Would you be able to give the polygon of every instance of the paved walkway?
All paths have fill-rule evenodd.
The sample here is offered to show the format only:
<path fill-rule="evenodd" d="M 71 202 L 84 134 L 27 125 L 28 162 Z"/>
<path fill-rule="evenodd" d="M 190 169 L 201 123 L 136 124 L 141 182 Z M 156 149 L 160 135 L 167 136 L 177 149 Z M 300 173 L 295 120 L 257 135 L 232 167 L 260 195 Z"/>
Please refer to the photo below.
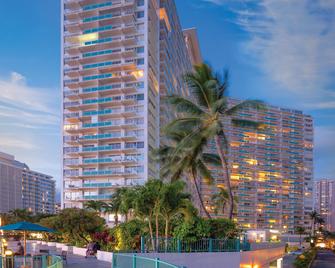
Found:
<path fill-rule="evenodd" d="M 88 258 L 81 256 L 69 254 L 67 258 L 67 262 L 68 263 L 64 262 L 64 267 L 69 268 L 111 268 L 111 263 L 97 260 L 97 259 L 92 257 Z"/>
<path fill-rule="evenodd" d="M 319 251 L 317 254 L 317 256 L 312 266 L 312 268 L 335 268 L 335 255 L 333 252 L 324 250 L 326 251 Z"/>
<path fill-rule="evenodd" d="M 296 255 L 286 255 L 283 259 L 283 268 L 294 268 L 294 267 L 293 263 L 296 257 Z"/>

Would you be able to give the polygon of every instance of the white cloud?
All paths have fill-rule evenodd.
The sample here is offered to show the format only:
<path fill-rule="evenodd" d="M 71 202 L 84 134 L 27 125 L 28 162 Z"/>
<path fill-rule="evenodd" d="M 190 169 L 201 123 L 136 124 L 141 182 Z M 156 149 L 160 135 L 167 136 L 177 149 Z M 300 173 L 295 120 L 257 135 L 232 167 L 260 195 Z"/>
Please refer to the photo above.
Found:
<path fill-rule="evenodd" d="M 290 94 L 295 97 L 301 98 L 301 103 L 307 103 L 306 107 L 311 106 L 323 108 L 335 108 L 334 84 L 335 62 L 335 0 L 329 0 L 207 0 L 203 1 L 221 5 L 228 10 L 233 12 L 233 22 L 238 25 L 249 34 L 249 39 L 244 42 L 243 49 L 252 60 L 251 62 L 261 68 L 266 76 L 279 85 L 286 92 L 280 92 L 281 96 Z"/>
<path fill-rule="evenodd" d="M 12 150 L 13 148 L 18 149 L 29 150 L 33 149 L 37 149 L 38 147 L 34 144 L 27 140 L 22 140 L 12 137 L 5 136 L 1 135 L 0 142 L 0 146 L 1 150 L 3 148 L 5 152 L 8 150 Z"/>

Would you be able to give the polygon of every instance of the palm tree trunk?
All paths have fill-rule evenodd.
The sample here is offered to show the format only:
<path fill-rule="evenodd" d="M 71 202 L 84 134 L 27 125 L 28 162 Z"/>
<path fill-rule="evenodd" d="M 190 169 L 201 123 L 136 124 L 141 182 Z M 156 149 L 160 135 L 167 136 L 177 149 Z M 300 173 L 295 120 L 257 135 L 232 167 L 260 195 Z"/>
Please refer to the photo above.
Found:
<path fill-rule="evenodd" d="M 158 220 L 159 216 L 157 212 L 155 216 L 155 221 L 156 231 L 155 229 L 156 233 L 156 251 L 158 251 L 159 247 L 159 218 Z"/>
<path fill-rule="evenodd" d="M 118 214 L 116 211 L 114 215 L 114 220 L 115 226 L 118 226 Z"/>
<path fill-rule="evenodd" d="M 211 219 L 211 217 L 206 208 L 204 204 L 204 201 L 203 201 L 201 193 L 196 179 L 196 175 L 193 169 L 192 170 L 192 176 L 193 182 L 195 186 L 197 193 L 200 203 L 200 205 L 207 217 L 207 218 Z"/>
<path fill-rule="evenodd" d="M 165 222 L 165 252 L 167 252 L 168 241 L 169 229 L 169 219 L 170 218 L 166 217 Z"/>
<path fill-rule="evenodd" d="M 230 177 L 229 172 L 229 168 L 227 160 L 225 156 L 224 150 L 220 140 L 220 136 L 216 135 L 215 140 L 218 154 L 219 154 L 221 161 L 222 166 L 224 171 L 225 171 L 226 175 L 225 185 L 229 196 L 228 211 L 229 220 L 230 219 L 232 219 L 233 215 L 234 200 L 231 187 Z"/>
<path fill-rule="evenodd" d="M 155 246 L 153 234 L 153 230 L 151 221 L 151 217 L 150 216 L 148 220 L 149 222 L 149 231 L 152 245 L 153 252 L 155 250 Z"/>

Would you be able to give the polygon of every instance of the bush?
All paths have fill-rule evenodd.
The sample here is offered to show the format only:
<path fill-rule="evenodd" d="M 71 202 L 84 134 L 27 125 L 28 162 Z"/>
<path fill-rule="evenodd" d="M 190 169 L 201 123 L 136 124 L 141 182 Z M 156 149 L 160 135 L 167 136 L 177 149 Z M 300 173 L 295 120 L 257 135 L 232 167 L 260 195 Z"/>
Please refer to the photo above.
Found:
<path fill-rule="evenodd" d="M 307 251 L 300 255 L 296 257 L 295 261 L 294 262 L 294 266 L 297 268 L 307 268 L 309 265 L 313 260 L 316 254 L 316 250 L 312 249 L 312 250 Z"/>

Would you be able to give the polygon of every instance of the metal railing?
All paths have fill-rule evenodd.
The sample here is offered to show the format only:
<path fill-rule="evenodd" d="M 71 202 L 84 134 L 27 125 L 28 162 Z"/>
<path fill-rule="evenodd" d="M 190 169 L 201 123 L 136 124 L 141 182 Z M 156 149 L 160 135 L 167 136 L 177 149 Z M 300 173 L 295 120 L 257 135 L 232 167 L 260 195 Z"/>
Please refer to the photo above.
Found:
<path fill-rule="evenodd" d="M 181 268 L 177 266 L 163 261 L 159 260 L 159 258 L 154 259 L 145 257 L 138 256 L 135 254 L 115 254 L 117 253 L 113 254 L 112 268 L 158 268 L 156 267 L 163 268 Z"/>
<path fill-rule="evenodd" d="M 153 240 L 147 237 L 141 237 L 141 252 L 172 252 L 176 253 L 199 252 L 229 252 L 250 251 L 250 243 L 245 240 L 235 239 L 203 239 L 195 241 L 180 240 L 175 238 L 159 238 L 158 241 L 154 238 Z"/>
<path fill-rule="evenodd" d="M 25 256 L 27 257 L 19 256 L 13 256 L 1 257 L 0 255 L 0 267 L 5 268 L 18 268 L 22 267 L 31 268 L 63 268 L 63 261 L 61 257 L 60 256 L 48 255 L 44 255 L 42 256 Z"/>

